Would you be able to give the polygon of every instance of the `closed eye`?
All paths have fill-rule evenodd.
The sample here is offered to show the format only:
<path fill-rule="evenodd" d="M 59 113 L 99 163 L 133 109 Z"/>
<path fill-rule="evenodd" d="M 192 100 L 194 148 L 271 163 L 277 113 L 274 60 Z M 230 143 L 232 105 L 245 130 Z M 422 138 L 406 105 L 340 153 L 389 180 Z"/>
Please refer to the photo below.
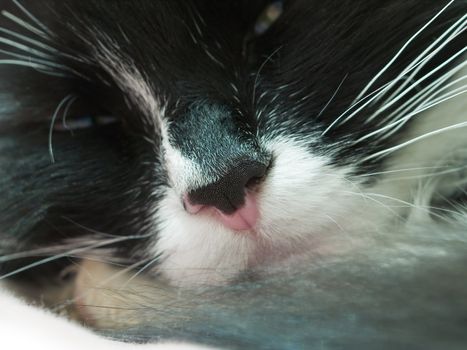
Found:
<path fill-rule="evenodd" d="M 79 115 L 75 116 L 69 116 L 55 123 L 54 127 L 54 131 L 60 132 L 84 130 L 93 128 L 106 126 L 118 123 L 119 119 L 111 115 Z"/>

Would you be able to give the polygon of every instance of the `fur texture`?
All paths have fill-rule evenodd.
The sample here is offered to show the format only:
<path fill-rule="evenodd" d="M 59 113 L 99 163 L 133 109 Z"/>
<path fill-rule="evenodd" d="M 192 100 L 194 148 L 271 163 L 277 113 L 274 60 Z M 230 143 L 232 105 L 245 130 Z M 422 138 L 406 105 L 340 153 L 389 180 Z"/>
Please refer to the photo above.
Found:
<path fill-rule="evenodd" d="M 283 12 L 265 30 L 254 29 L 270 1 L 72 1 L 19 2 L 2 0 L 0 91 L 0 189 L 0 271 L 4 278 L 61 287 L 69 282 L 69 262 L 78 264 L 77 274 L 82 277 L 86 259 L 119 265 L 122 269 L 83 287 L 82 278 L 72 281 L 71 305 L 80 317 L 100 329 L 122 327 L 131 339 L 178 338 L 231 347 L 293 348 L 302 344 L 327 348 L 375 346 L 386 347 L 433 344 L 459 346 L 466 341 L 460 329 L 465 328 L 465 264 L 467 128 L 465 38 L 467 3 L 463 1 L 318 1 L 292 0 L 280 2 Z M 121 273 L 129 282 L 110 286 L 116 296 L 133 283 L 141 294 L 122 303 L 131 312 L 113 317 L 85 302 L 89 293 L 105 306 L 99 289 Z M 260 218 L 247 230 L 237 232 L 212 213 L 228 216 L 238 211 L 252 197 Z M 187 209 L 188 202 L 217 210 L 194 213 Z M 447 290 L 433 285 L 433 278 L 450 286 L 451 298 L 446 297 Z M 411 304 L 418 291 L 424 291 L 417 305 Z M 142 303 L 144 312 L 132 313 L 131 309 Z M 442 337 L 425 330 L 439 327 Z M 165 290 L 162 300 L 154 290 Z"/>

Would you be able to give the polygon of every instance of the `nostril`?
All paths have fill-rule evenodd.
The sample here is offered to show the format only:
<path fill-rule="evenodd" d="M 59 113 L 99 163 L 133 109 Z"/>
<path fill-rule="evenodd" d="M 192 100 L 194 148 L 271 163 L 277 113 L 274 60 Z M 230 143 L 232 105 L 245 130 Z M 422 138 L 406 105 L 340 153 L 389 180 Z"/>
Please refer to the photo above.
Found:
<path fill-rule="evenodd" d="M 201 212 L 215 218 L 226 227 L 235 231 L 253 230 L 259 220 L 260 214 L 255 195 L 248 191 L 245 196 L 245 204 L 231 213 L 226 213 L 218 208 L 213 206 L 199 205 L 193 205 L 186 194 L 183 198 L 183 204 L 186 211 L 191 214 L 197 214 Z"/>
<path fill-rule="evenodd" d="M 186 193 L 183 197 L 183 206 L 186 211 L 191 214 L 196 214 L 202 210 L 204 206 L 205 205 L 197 204 L 193 204 L 190 200 L 188 195 Z"/>
<path fill-rule="evenodd" d="M 264 178 L 264 176 L 256 176 L 254 177 L 253 177 L 247 182 L 246 186 L 247 188 L 251 188 L 256 186 L 262 182 Z"/>
<path fill-rule="evenodd" d="M 238 170 L 243 173 L 239 178 L 241 185 L 245 188 L 251 188 L 257 185 L 263 181 L 266 175 L 268 169 L 268 165 L 258 162 L 253 162 L 249 161 L 239 165 Z"/>
<path fill-rule="evenodd" d="M 250 174 L 250 178 L 249 179 L 246 183 L 245 187 L 250 189 L 258 185 L 263 182 L 273 165 L 273 160 L 271 157 L 269 160 L 264 163 L 259 163 L 253 170 Z"/>
<path fill-rule="evenodd" d="M 213 207 L 227 215 L 231 215 L 246 205 L 246 199 L 247 189 L 250 189 L 260 183 L 266 175 L 269 165 L 249 158 L 239 158 L 234 164 L 223 176 L 216 181 L 203 187 L 190 191 L 184 198 L 184 205 L 187 212 L 195 214 L 206 206 Z"/>

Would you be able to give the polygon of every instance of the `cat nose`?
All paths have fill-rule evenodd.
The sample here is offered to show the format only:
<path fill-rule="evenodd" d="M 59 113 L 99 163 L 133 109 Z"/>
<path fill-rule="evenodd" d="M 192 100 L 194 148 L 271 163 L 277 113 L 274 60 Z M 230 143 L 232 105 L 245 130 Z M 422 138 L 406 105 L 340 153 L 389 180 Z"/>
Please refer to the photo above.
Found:
<path fill-rule="evenodd" d="M 195 190 L 188 193 L 188 199 L 190 204 L 197 205 L 211 206 L 216 208 L 226 214 L 231 214 L 244 205 L 247 187 L 253 185 L 265 176 L 267 169 L 267 165 L 253 160 L 244 159 L 235 163 L 235 166 L 233 167 L 217 181 Z"/>
<path fill-rule="evenodd" d="M 259 216 L 255 196 L 249 189 L 266 175 L 268 165 L 258 161 L 246 159 L 241 159 L 223 176 L 218 180 L 201 188 L 189 192 L 184 198 L 184 205 L 186 210 L 192 214 L 198 214 L 202 209 L 209 208 L 214 209 L 221 221 L 227 226 L 234 229 L 248 229 L 253 227 Z"/>

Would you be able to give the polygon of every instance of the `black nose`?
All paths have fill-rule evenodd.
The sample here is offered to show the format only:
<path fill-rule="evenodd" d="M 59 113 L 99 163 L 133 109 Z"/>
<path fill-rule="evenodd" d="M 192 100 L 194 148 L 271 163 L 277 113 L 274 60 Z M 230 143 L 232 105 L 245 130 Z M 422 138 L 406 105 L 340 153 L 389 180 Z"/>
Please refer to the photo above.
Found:
<path fill-rule="evenodd" d="M 228 172 L 217 181 L 203 187 L 190 192 L 188 196 L 191 203 L 199 205 L 213 206 L 220 210 L 226 214 L 231 214 L 244 205 L 245 199 L 245 191 L 246 187 L 258 181 L 265 176 L 268 165 L 251 159 L 239 159 L 235 164 Z"/>

